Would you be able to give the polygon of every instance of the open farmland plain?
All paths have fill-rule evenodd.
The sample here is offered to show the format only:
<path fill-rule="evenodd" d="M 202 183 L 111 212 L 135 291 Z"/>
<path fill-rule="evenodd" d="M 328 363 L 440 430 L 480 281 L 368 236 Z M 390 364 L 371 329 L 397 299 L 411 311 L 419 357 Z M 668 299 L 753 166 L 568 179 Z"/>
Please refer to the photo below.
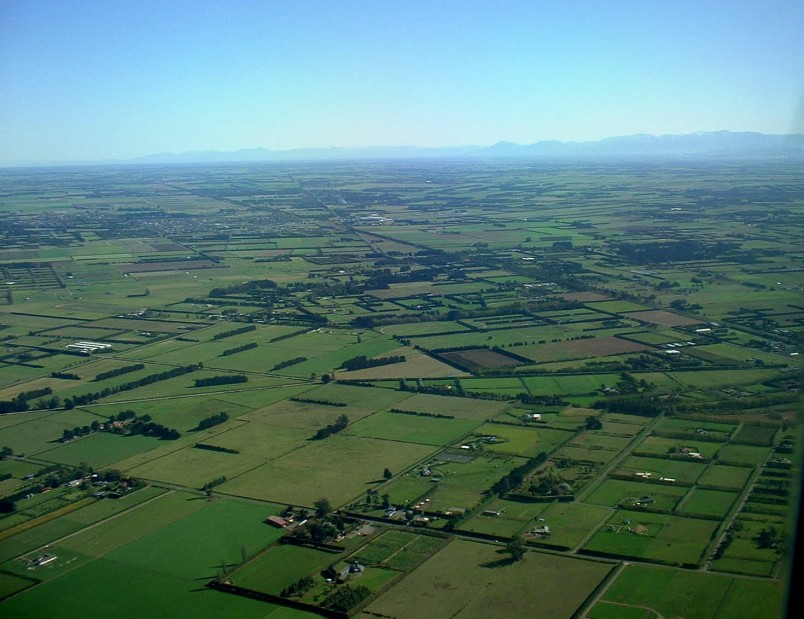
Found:
<path fill-rule="evenodd" d="M 804 330 L 801 170 L 782 163 L 398 162 L 0 170 L 0 615 L 17 617 L 228 616 L 281 619 L 311 617 L 743 617 L 774 619 L 784 613 L 799 498 L 801 341 Z"/>

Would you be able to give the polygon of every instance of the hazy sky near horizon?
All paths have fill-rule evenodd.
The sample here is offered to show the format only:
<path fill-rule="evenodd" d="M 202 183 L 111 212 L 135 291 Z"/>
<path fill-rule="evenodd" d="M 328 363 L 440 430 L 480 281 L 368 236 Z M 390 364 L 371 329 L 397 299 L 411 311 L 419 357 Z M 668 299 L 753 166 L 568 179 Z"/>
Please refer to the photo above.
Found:
<path fill-rule="evenodd" d="M 662 1 L 421 1 L 193 0 L 179 2 L 143 0 L 1 0 L 0 5 L 0 162 L 76 161 L 134 157 L 151 153 L 265 147 L 275 149 L 327 146 L 492 144 L 503 139 L 525 144 L 543 140 L 595 140 L 614 135 L 683 133 L 724 129 L 773 133 L 804 132 L 804 9 L 800 0 Z"/>

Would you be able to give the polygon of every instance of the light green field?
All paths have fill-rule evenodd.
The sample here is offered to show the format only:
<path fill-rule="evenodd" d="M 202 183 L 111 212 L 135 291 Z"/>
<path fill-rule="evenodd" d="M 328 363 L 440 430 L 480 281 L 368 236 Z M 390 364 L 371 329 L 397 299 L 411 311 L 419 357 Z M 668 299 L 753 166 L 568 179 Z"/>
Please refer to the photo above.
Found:
<path fill-rule="evenodd" d="M 510 617 L 529 616 L 533 608 L 532 592 L 535 586 L 548 588 L 555 593 L 540 600 L 540 612 L 546 616 L 569 617 L 610 569 L 610 565 L 575 559 L 529 552 L 522 561 L 507 565 L 494 545 L 480 544 L 461 540 L 452 542 L 423 565 L 367 607 L 368 612 L 401 618 L 419 618 L 422 610 L 409 601 L 416 599 L 428 599 L 428 615 L 435 617 L 454 617 L 458 619 L 484 618 L 492 615 Z M 566 577 L 570 572 L 573 576 L 571 586 Z"/>

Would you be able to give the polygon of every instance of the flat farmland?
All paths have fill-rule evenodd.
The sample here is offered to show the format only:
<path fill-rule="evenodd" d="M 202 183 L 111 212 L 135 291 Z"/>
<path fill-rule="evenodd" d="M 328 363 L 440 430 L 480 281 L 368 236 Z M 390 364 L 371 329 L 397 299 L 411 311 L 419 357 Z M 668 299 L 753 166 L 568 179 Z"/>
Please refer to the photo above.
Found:
<path fill-rule="evenodd" d="M 467 521 L 460 523 L 460 529 L 475 532 L 491 535 L 497 535 L 503 537 L 512 537 L 535 525 L 539 516 L 549 505 L 548 503 L 523 503 L 497 498 L 485 504 L 482 511 Z"/>
<path fill-rule="evenodd" d="M 396 349 L 388 353 L 392 355 L 402 354 L 407 359 L 403 362 L 390 364 L 362 370 L 348 371 L 339 371 L 336 375 L 338 380 L 379 380 L 393 378 L 434 378 L 467 376 L 467 373 L 434 358 L 423 352 L 408 347 L 402 350 Z M 388 355 L 379 355 L 380 358 Z"/>
<path fill-rule="evenodd" d="M 725 518 L 738 497 L 738 493 L 719 490 L 705 489 L 698 488 L 694 490 L 691 496 L 685 502 L 681 511 L 686 515 L 695 516 L 715 516 L 721 518 Z"/>
<path fill-rule="evenodd" d="M 336 435 L 320 441 L 313 441 L 267 464 L 257 467 L 218 487 L 220 491 L 230 494 L 288 504 L 312 505 L 314 501 L 325 495 L 336 506 L 364 493 L 367 483 L 382 478 L 384 467 L 394 471 L 403 470 L 433 453 L 435 448 L 427 446 L 351 436 Z M 328 463 L 324 468 L 317 465 L 323 462 Z M 215 454 L 227 457 L 231 454 Z"/>
<path fill-rule="evenodd" d="M 601 357 L 652 350 L 650 346 L 624 339 L 611 336 L 603 336 L 587 339 L 522 346 L 516 347 L 516 354 L 526 357 L 536 362 L 547 362 L 594 357 Z"/>
<path fill-rule="evenodd" d="M 285 544 L 276 546 L 250 562 L 236 573 L 233 580 L 236 585 L 250 589 L 278 595 L 282 590 L 295 582 L 302 576 L 320 572 L 336 560 L 336 555 L 327 552 Z"/>
<path fill-rule="evenodd" d="M 396 407 L 402 410 L 454 416 L 456 419 L 475 420 L 480 421 L 497 417 L 510 407 L 508 403 L 457 397 L 423 394 L 416 394 L 403 399 L 398 399 Z"/>
<path fill-rule="evenodd" d="M 634 451 L 639 455 L 671 456 L 675 459 L 683 459 L 692 462 L 701 459 L 689 455 L 683 451 L 688 450 L 692 453 L 699 453 L 705 459 L 711 459 L 723 446 L 722 444 L 700 440 L 680 438 L 669 438 L 657 436 L 648 436 L 641 443 L 637 445 Z"/>
<path fill-rule="evenodd" d="M 708 468 L 698 480 L 700 487 L 708 486 L 736 490 L 742 489 L 749 478 L 753 469 L 749 467 L 740 467 L 721 464 L 717 464 Z"/>
<path fill-rule="evenodd" d="M 554 501 L 539 515 L 550 528 L 551 534 L 546 541 L 553 544 L 570 548 L 575 548 L 580 544 L 603 522 L 610 516 L 613 510 L 607 507 L 579 502 L 562 502 Z"/>
<path fill-rule="evenodd" d="M 265 458 L 244 454 L 223 453 L 189 447 L 184 447 L 135 467 L 130 470 L 131 474 L 139 478 L 184 486 L 192 488 L 200 488 L 205 484 L 223 475 L 228 479 L 260 466 Z"/>
<path fill-rule="evenodd" d="M 500 564 L 501 558 L 495 546 L 459 540 L 451 543 L 366 608 L 368 612 L 387 616 L 419 618 L 422 610 L 410 600 L 428 599 L 428 615 L 436 617 L 453 617 L 457 619 L 486 618 L 490 616 L 531 616 L 533 600 L 532 593 L 535 586 L 548 588 L 555 593 L 540 600 L 540 609 L 546 616 L 569 617 L 610 570 L 611 565 L 533 552 L 528 552 L 523 561 L 493 569 L 488 567 Z"/>
<path fill-rule="evenodd" d="M 766 447 L 733 444 L 723 445 L 719 452 L 720 455 L 719 460 L 725 463 L 745 465 L 758 465 L 763 463 L 770 453 L 770 448 Z"/>
<path fill-rule="evenodd" d="M 574 436 L 571 432 L 560 430 L 511 426 L 502 424 L 485 424 L 473 432 L 477 437 L 488 436 L 497 437 L 498 442 L 484 443 L 484 449 L 496 453 L 516 455 L 527 457 L 534 457 L 542 452 L 549 453 Z"/>
<path fill-rule="evenodd" d="M 445 446 L 474 430 L 480 422 L 456 419 L 446 419 L 426 417 L 386 412 L 382 412 L 363 419 L 347 428 L 346 433 L 357 436 L 416 443 Z"/>
<path fill-rule="evenodd" d="M 616 471 L 619 474 L 629 474 L 634 475 L 638 472 L 650 473 L 652 479 L 657 479 L 662 477 L 671 478 L 682 484 L 691 484 L 697 481 L 706 469 L 708 465 L 698 462 L 672 459 L 637 456 L 629 456 L 621 463 Z"/>
<path fill-rule="evenodd" d="M 781 616 L 780 592 L 781 584 L 777 581 L 748 580 L 717 574 L 683 571 L 669 571 L 658 567 L 629 564 L 605 593 L 602 600 L 631 607 L 646 607 L 666 617 L 685 617 L 691 619 L 774 619 Z M 757 599 L 767 600 L 762 605 L 754 603 Z"/>
<path fill-rule="evenodd" d="M 623 315 L 627 317 L 636 320 L 653 324 L 664 327 L 688 326 L 697 324 L 701 324 L 699 320 L 662 310 L 651 310 L 649 311 L 628 312 Z"/>
<path fill-rule="evenodd" d="M 85 462 L 96 468 L 102 468 L 140 453 L 148 451 L 157 447 L 159 443 L 159 439 L 141 436 L 124 436 L 103 432 L 99 432 L 80 439 L 76 439 L 64 445 L 39 453 L 37 457 L 50 462 L 77 466 Z"/>
<path fill-rule="evenodd" d="M 688 492 L 688 488 L 670 485 L 645 483 L 638 481 L 630 481 L 618 479 L 607 479 L 583 500 L 589 503 L 609 507 L 615 507 L 619 506 L 632 507 L 638 502 L 652 509 L 673 510 L 684 495 Z"/>
<path fill-rule="evenodd" d="M 688 518 L 643 512 L 619 510 L 585 543 L 584 549 L 620 557 L 644 558 L 672 564 L 698 564 L 708 543 L 718 526 L 716 521 Z"/>
<path fill-rule="evenodd" d="M 506 367 L 512 367 L 522 364 L 522 362 L 500 353 L 493 350 L 478 349 L 476 350 L 468 350 L 457 352 L 449 352 L 441 353 L 441 356 L 458 365 L 466 368 L 470 370 L 479 370 L 492 369 Z"/>
<path fill-rule="evenodd" d="M 601 384 L 614 385 L 621 378 L 616 374 L 606 374 L 566 376 L 530 376 L 522 378 L 530 393 L 534 395 L 548 395 L 559 393 L 571 395 L 593 393 L 598 394 Z"/>

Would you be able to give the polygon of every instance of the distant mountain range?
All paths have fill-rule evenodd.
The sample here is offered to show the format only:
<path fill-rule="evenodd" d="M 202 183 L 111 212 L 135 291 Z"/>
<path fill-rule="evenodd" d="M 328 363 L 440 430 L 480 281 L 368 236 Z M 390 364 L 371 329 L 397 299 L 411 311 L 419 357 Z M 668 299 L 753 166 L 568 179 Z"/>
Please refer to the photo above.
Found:
<path fill-rule="evenodd" d="M 716 131 L 677 135 L 664 135 L 658 136 L 643 134 L 607 138 L 599 141 L 576 142 L 542 141 L 527 145 L 510 142 L 499 142 L 490 146 L 428 147 L 402 146 L 338 147 L 273 150 L 265 148 L 242 149 L 235 151 L 195 151 L 179 153 L 160 153 L 119 162 L 134 164 L 240 162 L 369 159 L 452 158 L 636 158 L 654 157 L 754 159 L 759 158 L 804 158 L 804 134 L 780 135 L 744 132 Z"/>
<path fill-rule="evenodd" d="M 699 159 L 804 159 L 804 134 L 779 135 L 750 132 L 733 132 L 721 131 L 674 135 L 656 135 L 642 134 L 607 138 L 602 140 L 579 142 L 543 141 L 525 145 L 502 141 L 490 146 L 425 147 L 407 146 L 334 147 L 281 150 L 254 148 L 231 151 L 191 151 L 179 153 L 160 153 L 124 160 L 34 163 L 17 162 L 9 165 L 21 166 L 28 165 L 154 164 L 271 162 L 278 161 L 415 159 L 491 159 L 514 158 L 547 159 L 635 159 L 658 158 Z"/>

